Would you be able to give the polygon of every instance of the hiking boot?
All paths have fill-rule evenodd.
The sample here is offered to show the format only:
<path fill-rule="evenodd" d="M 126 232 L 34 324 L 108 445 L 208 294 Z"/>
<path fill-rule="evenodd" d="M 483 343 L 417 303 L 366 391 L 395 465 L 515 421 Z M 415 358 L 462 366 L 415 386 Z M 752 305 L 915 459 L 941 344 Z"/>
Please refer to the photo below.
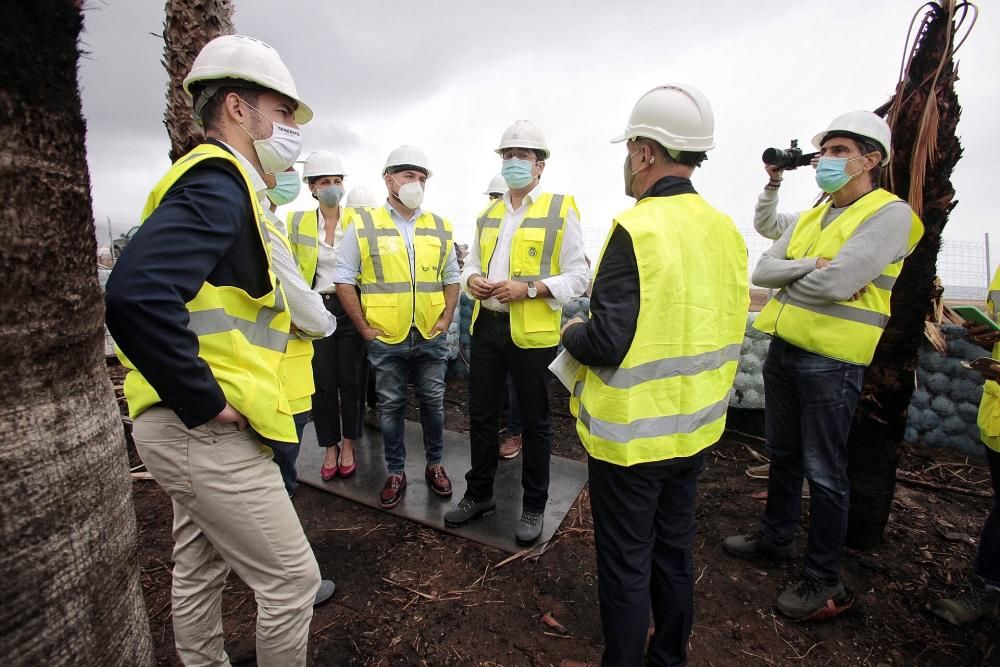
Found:
<path fill-rule="evenodd" d="M 334 594 L 336 588 L 333 580 L 322 580 L 319 588 L 315 596 L 314 607 L 318 607 L 331 599 Z"/>
<path fill-rule="evenodd" d="M 795 621 L 803 621 L 810 620 L 819 621 L 831 618 L 849 609 L 853 603 L 853 595 L 847 591 L 841 580 L 829 583 L 808 575 L 803 575 L 802 579 L 782 593 L 777 600 L 776 607 L 781 614 Z"/>
<path fill-rule="evenodd" d="M 504 436 L 501 442 L 499 452 L 499 457 L 505 460 L 509 460 L 517 457 L 521 451 L 523 442 L 521 434 L 513 435 L 508 434 Z"/>
<path fill-rule="evenodd" d="M 940 617 L 955 625 L 960 625 L 975 622 L 985 617 L 1000 618 L 1000 588 L 986 584 L 983 578 L 974 574 L 969 581 L 954 598 L 947 598 L 936 600 L 931 610 Z"/>
<path fill-rule="evenodd" d="M 482 501 L 474 501 L 465 495 L 454 508 L 445 513 L 444 518 L 445 525 L 451 527 L 459 527 L 477 518 L 493 515 L 495 508 L 495 500 L 492 498 Z"/>
<path fill-rule="evenodd" d="M 748 467 L 745 472 L 748 477 L 755 479 L 768 479 L 769 475 L 770 463 L 766 463 L 755 466 Z"/>
<path fill-rule="evenodd" d="M 539 537 L 542 531 L 543 525 L 543 515 L 540 513 L 523 510 L 517 525 L 515 537 L 517 544 L 521 546 L 529 546 L 535 542 Z"/>
<path fill-rule="evenodd" d="M 725 538 L 722 548 L 730 555 L 745 559 L 762 558 L 769 558 L 775 560 L 787 560 L 795 557 L 797 549 L 794 539 L 785 544 L 777 544 L 766 537 L 759 531 L 755 534 L 738 535 Z"/>

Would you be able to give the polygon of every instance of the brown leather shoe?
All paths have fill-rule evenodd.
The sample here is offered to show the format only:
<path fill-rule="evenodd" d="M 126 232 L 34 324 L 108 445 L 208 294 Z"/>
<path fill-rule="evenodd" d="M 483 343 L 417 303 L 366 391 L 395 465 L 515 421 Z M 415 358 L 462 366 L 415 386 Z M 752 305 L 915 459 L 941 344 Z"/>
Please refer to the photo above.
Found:
<path fill-rule="evenodd" d="M 425 472 L 425 478 L 433 492 L 440 496 L 449 497 L 452 495 L 452 486 L 443 466 L 439 464 L 427 466 Z"/>
<path fill-rule="evenodd" d="M 405 472 L 396 476 L 392 474 L 388 476 L 380 495 L 380 504 L 382 508 L 390 509 L 395 507 L 401 499 L 406 486 L 406 477 Z"/>
<path fill-rule="evenodd" d="M 518 435 L 506 435 L 501 442 L 499 451 L 499 455 L 501 459 L 509 460 L 517 457 L 521 450 L 523 443 L 522 437 L 519 433 Z"/>

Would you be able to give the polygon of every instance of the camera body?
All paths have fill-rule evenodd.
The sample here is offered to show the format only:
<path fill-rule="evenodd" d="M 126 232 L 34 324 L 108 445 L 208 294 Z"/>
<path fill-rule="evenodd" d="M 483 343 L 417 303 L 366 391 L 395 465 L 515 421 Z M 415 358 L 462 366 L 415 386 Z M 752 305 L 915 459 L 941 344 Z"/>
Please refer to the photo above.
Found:
<path fill-rule="evenodd" d="M 818 152 L 808 153 L 803 153 L 798 146 L 798 141 L 793 139 L 788 149 L 769 148 L 764 151 L 762 155 L 762 161 L 766 164 L 785 170 L 793 170 L 799 167 L 809 165 L 814 157 L 818 155 Z"/>

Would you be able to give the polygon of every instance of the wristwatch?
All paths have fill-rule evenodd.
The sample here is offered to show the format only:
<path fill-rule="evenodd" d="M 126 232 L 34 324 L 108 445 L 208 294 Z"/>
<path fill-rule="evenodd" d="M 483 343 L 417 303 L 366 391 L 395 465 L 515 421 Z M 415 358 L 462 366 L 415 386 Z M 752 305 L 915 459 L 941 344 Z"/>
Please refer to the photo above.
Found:
<path fill-rule="evenodd" d="M 529 299 L 533 299 L 537 297 L 538 292 L 535 286 L 533 281 L 528 281 L 527 285 L 528 285 L 527 295 Z"/>

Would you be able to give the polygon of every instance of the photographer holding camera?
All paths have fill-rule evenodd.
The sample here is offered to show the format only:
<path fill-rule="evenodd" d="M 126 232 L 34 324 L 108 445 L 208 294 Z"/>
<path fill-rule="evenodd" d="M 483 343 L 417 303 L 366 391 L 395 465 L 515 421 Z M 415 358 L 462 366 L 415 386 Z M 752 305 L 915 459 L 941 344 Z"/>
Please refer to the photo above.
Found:
<path fill-rule="evenodd" d="M 784 229 L 776 243 L 760 258 L 752 277 L 753 284 L 779 290 L 758 316 L 753 326 L 773 337 L 763 368 L 765 392 L 765 433 L 771 461 L 767 505 L 756 534 L 728 537 L 722 546 L 736 557 L 792 558 L 796 553 L 794 539 L 800 519 L 803 476 L 808 480 L 811 494 L 807 553 L 800 581 L 778 596 L 777 609 L 795 620 L 828 618 L 848 609 L 854 599 L 841 582 L 841 555 L 848 518 L 847 438 L 865 372 L 889 318 L 891 290 L 902 265 L 923 234 L 923 224 L 906 203 L 878 186 L 881 168 L 889 162 L 890 127 L 872 112 L 854 111 L 841 115 L 812 140 L 819 150 L 815 181 L 831 198 L 814 208 L 794 214 L 776 214 L 782 162 L 767 171 L 772 178 L 760 199 L 755 226 L 762 232 Z M 806 157 L 794 148 L 776 153 L 792 154 L 792 166 L 804 166 Z"/>

